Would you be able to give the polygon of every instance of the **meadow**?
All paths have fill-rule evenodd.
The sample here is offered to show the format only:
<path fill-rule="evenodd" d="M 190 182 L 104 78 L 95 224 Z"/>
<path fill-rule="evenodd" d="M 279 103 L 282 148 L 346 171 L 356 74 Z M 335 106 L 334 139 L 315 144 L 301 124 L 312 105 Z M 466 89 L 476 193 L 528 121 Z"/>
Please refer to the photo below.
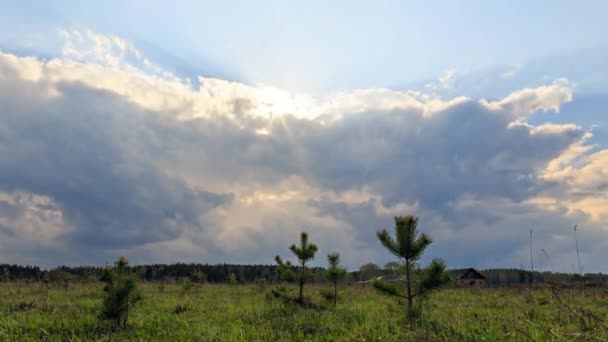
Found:
<path fill-rule="evenodd" d="M 608 341 L 608 289 L 560 289 L 555 292 L 548 289 L 471 289 L 449 288 L 433 292 L 425 301 L 424 309 L 419 318 L 412 320 L 407 318 L 405 306 L 394 299 L 381 294 L 371 286 L 357 284 L 340 286 L 337 306 L 327 303 L 320 294 L 324 285 L 313 285 L 306 288 L 306 295 L 316 306 L 303 308 L 295 304 L 285 304 L 270 295 L 271 286 L 206 284 L 189 288 L 178 284 L 140 283 L 143 299 L 130 312 L 128 329 L 117 329 L 98 319 L 103 293 L 101 283 L 70 284 L 66 287 L 37 283 L 0 282 L 0 341 L 31 341 L 38 340 L 61 341 L 114 341 L 129 340 L 152 341 L 397 341 L 438 341 L 447 340 L 470 341 Z"/>

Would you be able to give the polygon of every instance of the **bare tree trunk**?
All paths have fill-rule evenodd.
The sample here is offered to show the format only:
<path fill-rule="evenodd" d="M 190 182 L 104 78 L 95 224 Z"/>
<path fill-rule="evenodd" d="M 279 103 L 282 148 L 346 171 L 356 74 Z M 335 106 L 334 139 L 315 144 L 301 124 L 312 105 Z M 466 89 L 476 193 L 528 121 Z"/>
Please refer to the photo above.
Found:
<path fill-rule="evenodd" d="M 129 302 L 127 298 L 126 314 L 125 312 L 125 314 L 123 323 L 123 327 L 126 328 L 127 328 L 127 324 L 129 312 Z"/>
<path fill-rule="evenodd" d="M 412 311 L 412 305 L 413 297 L 411 291 L 411 272 L 410 267 L 411 269 L 410 260 L 406 258 L 406 276 L 407 290 L 408 310 L 408 315 L 411 315 Z"/>
<path fill-rule="evenodd" d="M 337 303 L 337 281 L 335 278 L 334 283 L 334 308 L 336 307 Z"/>
<path fill-rule="evenodd" d="M 303 294 L 304 276 L 304 263 L 302 263 L 300 276 L 299 287 L 299 302 L 303 304 L 304 303 L 303 298 Z"/>

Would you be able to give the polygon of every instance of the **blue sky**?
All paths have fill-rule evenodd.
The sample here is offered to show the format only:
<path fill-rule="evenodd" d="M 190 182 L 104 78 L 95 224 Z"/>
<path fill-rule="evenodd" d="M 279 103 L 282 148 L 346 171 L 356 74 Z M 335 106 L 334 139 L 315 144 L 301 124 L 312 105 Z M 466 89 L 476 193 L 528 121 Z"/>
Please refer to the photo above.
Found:
<path fill-rule="evenodd" d="M 421 216 L 421 229 L 436 238 L 428 257 L 444 257 L 450 267 L 517 267 L 528 262 L 528 229 L 534 226 L 537 260 L 543 260 L 540 247 L 549 253 L 558 270 L 570 271 L 574 258 L 572 225 L 580 225 L 581 256 L 588 271 L 607 271 L 608 227 L 608 133 L 608 44 L 605 1 L 570 2 L 400 1 L 215 2 L 110 1 L 99 3 L 72 1 L 6 1 L 0 4 L 0 209 L 0 262 L 52 265 L 77 263 L 102 264 L 123 253 L 136 263 L 191 261 L 200 262 L 269 263 L 305 230 L 320 243 L 321 253 L 338 250 L 350 269 L 369 261 L 381 263 L 391 260 L 374 238 L 377 230 L 391 226 L 392 216 L 413 213 Z M 550 264 L 541 261 L 538 267 L 549 271 Z"/>
<path fill-rule="evenodd" d="M 607 48 L 605 15 L 608 5 L 602 1 L 586 1 L 580 4 L 569 1 L 536 2 L 522 1 L 497 2 L 475 1 L 448 2 L 444 1 L 413 2 L 395 1 L 313 1 L 307 2 L 285 1 L 254 2 L 248 1 L 179 1 L 174 4 L 161 1 L 111 1 L 100 3 L 84 3 L 77 1 L 10 1 L 3 4 L 1 43 L 6 47 L 32 48 L 27 44 L 40 44 L 40 50 L 51 53 L 56 46 L 44 46 L 53 40 L 54 28 L 89 28 L 95 31 L 115 34 L 136 44 L 142 51 L 180 73 L 197 74 L 253 83 L 266 83 L 290 89 L 317 93 L 338 90 L 368 87 L 401 87 L 435 78 L 444 71 L 453 69 L 463 72 L 472 72 L 498 66 L 511 66 L 574 53 L 584 48 Z"/>

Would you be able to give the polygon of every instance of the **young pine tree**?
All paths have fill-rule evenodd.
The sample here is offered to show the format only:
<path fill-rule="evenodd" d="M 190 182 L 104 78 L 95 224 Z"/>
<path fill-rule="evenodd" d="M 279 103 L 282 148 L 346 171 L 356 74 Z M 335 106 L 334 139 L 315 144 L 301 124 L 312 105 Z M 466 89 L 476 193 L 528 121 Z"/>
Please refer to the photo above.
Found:
<path fill-rule="evenodd" d="M 135 275 L 129 268 L 127 259 L 122 256 L 114 263 L 114 268 L 105 270 L 101 280 L 107 284 L 104 288 L 105 295 L 103 303 L 102 317 L 106 319 L 114 321 L 117 327 L 126 328 L 130 308 L 136 303 L 142 299 L 137 289 L 137 285 Z"/>
<path fill-rule="evenodd" d="M 303 305 L 304 302 L 303 290 L 305 281 L 310 275 L 307 268 L 306 263 L 314 258 L 314 256 L 318 249 L 316 245 L 308 242 L 308 234 L 305 232 L 301 232 L 301 239 L 299 247 L 294 244 L 290 245 L 290 250 L 297 256 L 300 265 L 298 269 L 297 278 L 299 282 L 299 293 L 298 302 Z M 278 255 L 275 259 L 279 265 L 278 272 L 284 280 L 292 275 L 291 268 L 292 264 L 288 261 L 284 263 Z"/>
<path fill-rule="evenodd" d="M 309 277 L 308 270 L 306 266 L 306 263 L 314 258 L 314 256 L 318 249 L 316 245 L 308 242 L 308 234 L 302 231 L 301 236 L 300 246 L 299 247 L 294 244 L 290 245 L 290 250 L 296 255 L 300 263 L 298 278 L 299 282 L 299 298 L 298 300 L 300 304 L 304 303 L 303 291 L 305 280 Z"/>
<path fill-rule="evenodd" d="M 334 308 L 337 303 L 337 282 L 345 277 L 347 272 L 345 268 L 344 268 L 339 265 L 340 261 L 340 257 L 339 253 L 332 253 L 328 255 L 328 268 L 326 274 L 326 278 L 334 283 L 334 296 L 333 294 Z"/>
<path fill-rule="evenodd" d="M 450 281 L 450 277 L 447 273 L 445 263 L 440 259 L 433 259 L 429 267 L 422 272 L 420 278 L 415 282 L 412 276 L 414 264 L 420 259 L 425 249 L 432 243 L 431 237 L 423 233 L 419 235 L 417 230 L 418 217 L 410 215 L 404 216 L 395 217 L 395 238 L 391 237 L 385 228 L 377 233 L 377 237 L 385 248 L 394 255 L 404 260 L 406 277 L 406 293 L 404 294 L 398 289 L 390 285 L 380 281 L 375 281 L 374 286 L 383 292 L 390 295 L 406 298 L 408 307 L 408 313 L 411 317 L 413 313 L 413 299 L 445 284 Z"/>
<path fill-rule="evenodd" d="M 191 291 L 194 288 L 195 284 L 190 278 L 191 277 L 182 277 L 178 280 L 181 284 L 181 295 L 182 297 L 186 297 Z"/>
<path fill-rule="evenodd" d="M 237 278 L 235 274 L 234 273 L 230 273 L 227 277 L 227 280 L 230 285 L 236 285 L 237 283 Z"/>

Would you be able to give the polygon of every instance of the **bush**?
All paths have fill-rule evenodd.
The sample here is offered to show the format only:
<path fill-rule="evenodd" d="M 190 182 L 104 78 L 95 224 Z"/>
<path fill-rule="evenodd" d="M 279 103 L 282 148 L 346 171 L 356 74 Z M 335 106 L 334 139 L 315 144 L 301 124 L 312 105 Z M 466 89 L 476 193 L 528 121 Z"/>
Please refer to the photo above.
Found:
<path fill-rule="evenodd" d="M 198 271 L 197 272 L 193 272 L 190 276 L 190 281 L 196 284 L 202 284 L 206 282 L 207 280 L 207 276 L 205 273 Z"/>
<path fill-rule="evenodd" d="M 265 278 L 259 277 L 257 279 L 256 277 L 255 283 L 258 290 L 258 291 L 262 292 L 265 291 L 267 285 L 267 281 Z"/>
<path fill-rule="evenodd" d="M 188 306 L 179 304 L 174 307 L 173 312 L 175 314 L 180 314 L 188 310 Z"/>
<path fill-rule="evenodd" d="M 335 295 L 334 291 L 333 291 L 326 289 L 321 289 L 320 292 L 320 294 L 326 301 L 331 302 L 333 303 L 336 299 L 336 295 Z"/>

